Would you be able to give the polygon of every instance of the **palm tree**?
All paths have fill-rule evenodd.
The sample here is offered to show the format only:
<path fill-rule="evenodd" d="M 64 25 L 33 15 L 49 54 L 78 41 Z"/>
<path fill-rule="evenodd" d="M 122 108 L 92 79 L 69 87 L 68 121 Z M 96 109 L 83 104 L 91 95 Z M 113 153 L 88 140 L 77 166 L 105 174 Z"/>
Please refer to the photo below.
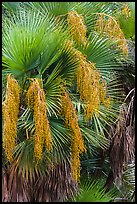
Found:
<path fill-rule="evenodd" d="M 100 149 L 104 152 L 109 148 L 110 139 L 109 129 L 119 116 L 119 105 L 122 104 L 124 96 L 119 74 L 124 70 L 123 65 L 129 61 L 125 39 L 123 33 L 113 15 L 113 10 L 106 4 L 99 2 L 61 2 L 20 2 L 10 13 L 6 10 L 5 14 L 3 14 L 3 56 L 2 60 L 3 64 L 3 171 L 3 201 L 12 202 L 24 201 L 45 202 L 65 201 L 73 196 L 78 192 L 80 172 L 92 173 L 92 168 L 89 172 L 88 166 L 84 167 L 85 159 L 89 163 L 90 160 L 94 160 Z M 116 29 L 121 34 L 119 37 L 109 31 L 114 24 Z M 95 159 L 95 171 L 98 163 Z M 102 24 L 104 25 L 104 30 L 100 29 Z M 6 4 L 3 4 L 7 10 Z"/>

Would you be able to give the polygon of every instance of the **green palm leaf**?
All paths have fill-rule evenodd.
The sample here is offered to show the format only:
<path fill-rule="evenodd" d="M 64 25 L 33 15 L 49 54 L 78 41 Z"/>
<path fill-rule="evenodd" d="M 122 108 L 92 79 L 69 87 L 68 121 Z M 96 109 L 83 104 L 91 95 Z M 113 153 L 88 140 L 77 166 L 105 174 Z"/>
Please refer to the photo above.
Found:
<path fill-rule="evenodd" d="M 100 72 L 102 76 L 108 75 L 109 72 L 112 72 L 117 71 L 122 69 L 121 64 L 122 63 L 120 63 L 123 58 L 119 51 L 114 49 L 115 42 L 113 42 L 113 41 L 103 37 L 101 37 L 96 33 L 89 35 L 89 43 L 86 49 L 81 51 L 84 52 L 87 56 L 88 60 L 89 60 L 94 63 L 95 63 L 95 65 Z"/>
<path fill-rule="evenodd" d="M 42 12 L 42 14 L 46 15 L 44 14 L 48 13 L 52 15 L 58 16 L 66 14 L 74 7 L 76 3 L 74 2 L 69 3 L 71 2 L 29 2 L 26 4 L 32 8 L 32 9 L 36 9 Z"/>
<path fill-rule="evenodd" d="M 109 6 L 106 5 L 102 2 L 79 2 L 76 7 L 76 11 L 79 13 L 83 14 L 84 16 L 84 14 L 91 17 L 92 15 L 92 13 L 105 13 L 110 14 L 112 12 Z M 92 17 L 91 20 L 92 22 Z"/>
<path fill-rule="evenodd" d="M 59 114 L 60 113 L 61 103 L 60 99 L 62 87 L 63 86 L 65 85 L 68 86 L 72 85 L 73 80 L 76 76 L 76 71 L 78 66 L 78 62 L 74 57 L 74 52 L 72 48 L 68 47 L 68 46 L 67 42 L 63 47 L 60 55 L 56 62 L 51 65 L 47 70 L 47 72 L 48 74 L 46 78 L 45 75 L 46 72 L 44 72 L 42 76 L 44 80 L 43 87 L 45 89 L 46 93 L 46 97 L 47 109 L 50 116 L 54 114 L 57 118 L 57 114 Z"/>
<path fill-rule="evenodd" d="M 135 191 L 135 164 L 133 163 L 129 164 L 125 169 L 123 175 L 123 183 L 122 188 L 120 188 L 121 191 L 123 195 L 123 197 L 128 199 L 130 201 L 128 202 L 136 200 L 135 199 L 134 193 Z"/>
<path fill-rule="evenodd" d="M 48 156 L 45 148 L 43 149 L 43 158 L 45 157 L 44 155 L 47 155 L 46 157 L 48 161 L 51 160 L 53 160 L 53 164 L 55 161 L 60 161 L 65 159 L 66 157 L 69 162 L 70 158 L 70 149 L 71 135 L 68 129 L 62 124 L 63 122 L 60 118 L 56 119 L 51 117 L 49 123 L 50 121 L 50 126 L 53 144 L 53 150 Z M 35 125 L 33 120 L 32 119 L 32 115 L 30 111 L 31 110 L 27 108 L 21 116 L 18 121 L 18 140 L 19 144 L 17 145 L 19 149 L 22 148 L 22 145 L 27 144 L 27 140 L 31 141 L 29 143 L 31 146 L 31 154 L 30 154 L 33 158 L 33 151 L 34 141 L 33 141 L 35 129 Z M 18 153 L 14 155 L 22 155 L 21 157 L 25 155 L 25 152 L 19 154 Z M 32 158 L 27 160 L 27 158 L 25 161 L 31 161 L 33 160 Z M 24 150 L 28 155 L 28 151 Z M 26 156 L 29 157 L 29 156 L 30 155 Z M 43 161 L 44 160 L 40 161 L 43 162 Z M 28 134 L 29 136 L 26 135 Z M 24 142 L 26 143 L 21 143 Z"/>
<path fill-rule="evenodd" d="M 73 202 L 111 202 L 116 196 L 117 194 L 115 189 L 108 191 L 110 192 L 105 192 L 106 189 L 104 187 L 103 181 L 102 179 L 98 180 L 91 179 L 83 179 L 80 183 L 79 187 L 79 191 L 77 195 L 73 198 Z"/>
<path fill-rule="evenodd" d="M 41 16 L 39 12 L 30 12 L 32 11 L 27 12 L 21 9 L 17 14 L 13 14 L 12 18 L 6 19 L 4 23 L 3 44 L 3 57 L 2 61 L 4 66 L 11 70 L 12 73 L 16 75 L 20 75 L 25 73 L 33 69 L 38 69 L 38 71 L 50 65 L 54 61 L 64 39 L 64 33 L 59 29 L 59 25 L 54 23 L 53 17 L 48 18 L 47 14 L 45 17 Z M 54 29 L 58 27 L 58 29 Z"/>
<path fill-rule="evenodd" d="M 94 151 L 93 147 L 101 147 L 102 149 L 106 149 L 108 146 L 108 141 L 104 135 L 104 131 L 103 133 L 101 128 L 101 131 L 93 129 L 94 128 L 88 127 L 81 127 L 81 131 L 85 140 L 85 144 L 86 142 L 87 146 L 91 146 L 92 148 L 92 152 Z"/>
<path fill-rule="evenodd" d="M 14 11 L 19 7 L 21 2 L 3 2 L 2 5 L 6 10 L 10 11 Z"/>

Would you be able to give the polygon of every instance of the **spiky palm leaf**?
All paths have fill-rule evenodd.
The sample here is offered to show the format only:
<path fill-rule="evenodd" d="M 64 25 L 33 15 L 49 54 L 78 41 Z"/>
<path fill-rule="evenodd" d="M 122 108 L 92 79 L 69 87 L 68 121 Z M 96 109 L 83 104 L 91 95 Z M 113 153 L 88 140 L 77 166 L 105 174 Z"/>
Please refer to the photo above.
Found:
<path fill-rule="evenodd" d="M 70 142 L 71 136 L 68 129 L 62 124 L 62 120 L 60 119 L 51 118 L 50 125 L 52 135 L 53 145 L 53 150 L 48 156 L 49 159 L 47 160 L 59 161 L 64 160 L 66 157 L 69 162 L 70 158 L 70 154 L 69 152 L 70 146 Z M 24 146 L 25 144 L 29 146 L 30 144 L 30 152 L 33 152 L 34 145 L 33 142 L 33 137 L 35 129 L 34 122 L 31 120 L 29 120 L 29 112 L 27 113 L 26 111 L 26 115 L 28 118 L 26 119 L 25 115 L 21 117 L 18 123 L 18 128 L 19 132 L 18 139 L 20 143 L 17 145 L 17 149 L 15 151 L 15 157 L 19 157 L 17 156 L 20 155 L 20 160 L 25 154 L 25 152 L 21 152 L 19 151 L 23 151 L 23 145 L 25 149 L 27 146 L 26 147 Z M 32 162 L 33 154 L 31 154 L 32 158 L 27 160 Z M 46 148 L 43 153 L 45 155 L 46 153 Z M 26 143 L 27 141 L 28 140 L 29 143 Z M 45 156 L 43 156 L 43 160 Z M 29 156 L 28 154 L 27 158 Z M 26 124 L 25 122 L 26 120 Z M 21 135 L 22 133 L 22 137 Z"/>
<path fill-rule="evenodd" d="M 129 164 L 125 169 L 123 175 L 123 184 L 121 189 L 120 187 L 120 189 L 122 193 L 124 198 L 128 199 L 130 201 L 134 202 L 135 200 L 135 193 L 134 195 L 135 191 L 135 164 L 133 163 Z"/>
<path fill-rule="evenodd" d="M 35 69 L 39 72 L 43 69 L 45 69 L 51 65 L 59 55 L 59 51 L 63 42 L 64 40 L 64 34 L 59 28 L 58 24 L 55 23 L 52 17 L 49 18 L 48 16 L 42 17 L 39 12 L 33 12 L 29 11 L 27 12 L 21 9 L 20 9 L 16 15 L 12 13 L 12 18 L 6 19 L 4 23 L 3 42 L 3 66 L 11 70 L 12 73 L 16 75 L 20 75 L 28 72 Z M 57 28 L 58 25 L 58 30 Z"/>
<path fill-rule="evenodd" d="M 27 5 L 33 9 L 35 9 L 39 11 L 41 11 L 41 13 L 45 15 L 46 13 L 50 13 L 48 14 L 58 16 L 62 15 L 66 15 L 71 9 L 77 5 L 77 3 L 75 2 L 70 2 L 72 3 L 68 2 L 28 2 Z"/>
<path fill-rule="evenodd" d="M 112 202 L 112 200 L 116 197 L 117 193 L 117 191 L 113 189 L 112 188 L 109 192 L 105 192 L 106 189 L 104 187 L 103 181 L 101 178 L 100 180 L 88 179 L 87 180 L 83 179 L 80 184 L 80 186 L 78 194 L 73 197 L 72 201 L 75 202 Z"/>
<path fill-rule="evenodd" d="M 67 161 L 64 160 L 63 162 L 59 163 L 55 166 L 53 168 L 49 169 L 48 174 L 45 174 L 38 179 L 35 186 L 34 191 L 34 201 L 41 202 L 62 202 L 67 199 L 68 199 L 74 195 L 78 190 L 78 186 L 76 182 L 74 181 L 70 172 L 70 167 Z"/>
<path fill-rule="evenodd" d="M 44 153 L 43 157 L 43 161 L 36 167 L 35 162 L 33 159 L 32 151 L 33 145 L 32 140 L 29 140 L 21 143 L 16 147 L 15 158 L 14 163 L 10 166 L 3 173 L 3 194 L 2 200 L 6 202 L 33 202 L 38 201 L 36 202 L 41 202 L 63 201 L 73 196 L 77 191 L 78 187 L 71 174 L 70 167 L 70 162 L 65 160 L 62 161 L 56 160 L 56 155 L 53 156 L 54 160 L 54 164 L 49 161 L 48 162 L 48 158 Z"/>
<path fill-rule="evenodd" d="M 21 2 L 3 2 L 2 4 L 3 8 L 7 10 L 9 12 L 10 11 L 14 11 L 19 7 Z M 7 14 L 7 13 L 6 12 L 6 14 Z"/>

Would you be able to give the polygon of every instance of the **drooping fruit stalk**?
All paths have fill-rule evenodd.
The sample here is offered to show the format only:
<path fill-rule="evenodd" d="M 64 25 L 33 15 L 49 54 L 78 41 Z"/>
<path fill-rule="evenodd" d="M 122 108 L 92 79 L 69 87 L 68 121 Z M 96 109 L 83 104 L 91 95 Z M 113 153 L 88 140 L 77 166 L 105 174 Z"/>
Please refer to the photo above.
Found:
<path fill-rule="evenodd" d="M 32 81 L 28 90 L 26 98 L 27 98 L 27 102 L 29 106 L 34 112 L 35 129 L 34 144 L 34 154 L 38 162 L 42 157 L 43 147 L 44 145 L 46 145 L 46 151 L 50 151 L 52 148 L 52 140 L 51 136 L 50 127 L 47 115 L 46 100 L 44 89 L 41 88 L 41 83 L 43 82 L 39 79 L 35 78 L 36 79 L 32 79 Z"/>
<path fill-rule="evenodd" d="M 126 40 L 124 34 L 119 25 L 119 24 L 114 17 L 106 15 L 107 14 L 101 13 L 100 13 L 97 20 L 96 26 L 96 30 L 101 33 L 101 34 L 106 35 L 110 38 L 114 39 L 115 40 L 118 47 L 122 50 L 123 54 L 127 56 L 128 54 L 128 49 Z"/>
<path fill-rule="evenodd" d="M 6 153 L 7 159 L 11 162 L 13 159 L 13 151 L 15 147 L 16 143 L 17 129 L 17 124 L 19 108 L 20 100 L 20 86 L 19 86 L 17 81 L 13 76 L 9 75 L 8 74 L 7 79 L 6 96 L 5 100 L 3 104 L 3 119 L 4 123 L 3 132 L 3 146 L 5 150 L 5 155 Z"/>
<path fill-rule="evenodd" d="M 84 20 L 83 16 L 79 14 L 75 11 L 72 11 L 68 13 L 67 19 L 68 25 L 68 29 L 72 37 L 78 44 L 81 43 L 85 46 L 87 42 L 86 34 L 87 30 L 85 23 L 84 25 Z"/>
<path fill-rule="evenodd" d="M 75 108 L 74 107 L 68 93 L 64 90 L 61 98 L 62 106 L 62 115 L 64 118 L 66 126 L 71 129 L 70 130 L 72 135 L 71 142 L 71 162 L 71 168 L 72 174 L 75 180 L 78 181 L 80 174 L 80 154 L 87 150 L 86 149 L 84 145 L 84 143 L 80 129 L 79 125 L 78 124 L 78 120 Z"/>

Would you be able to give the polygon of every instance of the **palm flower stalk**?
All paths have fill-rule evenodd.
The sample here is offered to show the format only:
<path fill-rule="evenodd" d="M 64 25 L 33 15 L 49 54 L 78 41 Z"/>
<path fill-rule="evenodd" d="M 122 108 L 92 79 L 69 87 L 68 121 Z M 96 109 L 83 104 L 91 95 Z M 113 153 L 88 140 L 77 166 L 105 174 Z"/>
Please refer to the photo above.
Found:
<path fill-rule="evenodd" d="M 39 79 L 32 79 L 32 81 L 28 90 L 27 95 L 27 100 L 28 104 L 34 111 L 35 130 L 34 145 L 34 154 L 38 162 L 42 157 L 42 153 L 44 144 L 44 142 L 46 146 L 46 150 L 49 151 L 52 149 L 52 141 L 50 129 L 49 122 L 47 117 L 46 104 L 45 97 L 45 93 L 43 89 L 41 87 L 41 80 Z"/>
<path fill-rule="evenodd" d="M 79 158 L 81 153 L 87 150 L 85 148 L 83 139 L 81 133 L 78 123 L 78 119 L 76 113 L 76 111 L 68 94 L 64 89 L 64 93 L 63 92 L 61 100 L 62 102 L 62 115 L 64 118 L 66 126 L 69 127 L 71 132 L 72 132 L 71 149 L 72 158 L 71 167 L 72 175 L 77 182 L 80 176 L 80 158 Z"/>
<path fill-rule="evenodd" d="M 125 15 L 125 16 L 128 20 L 129 17 L 131 17 L 131 10 L 129 8 L 128 4 L 126 3 L 123 8 L 122 10 L 122 14 Z"/>
<path fill-rule="evenodd" d="M 3 116 L 4 120 L 3 137 L 3 146 L 5 150 L 5 155 L 6 153 L 7 159 L 11 162 L 13 159 L 13 151 L 15 147 L 16 143 L 17 129 L 17 125 L 19 108 L 20 100 L 20 88 L 16 79 L 14 79 L 14 77 L 10 75 L 7 76 L 7 80 L 6 97 L 3 106 Z"/>
<path fill-rule="evenodd" d="M 86 45 L 87 41 L 86 35 L 87 29 L 84 23 L 84 19 L 82 15 L 80 15 L 75 11 L 70 11 L 68 14 L 67 19 L 68 25 L 68 29 L 70 33 L 72 36 L 72 37 L 78 44 L 81 43 L 84 45 Z"/>
<path fill-rule="evenodd" d="M 128 49 L 125 37 L 123 32 L 120 27 L 118 23 L 114 18 L 115 17 L 112 17 L 106 14 L 102 13 L 100 13 L 98 17 L 98 19 L 96 25 L 96 30 L 102 34 L 104 34 L 108 36 L 108 37 L 113 39 L 117 41 L 117 46 L 122 50 L 123 54 L 127 56 L 128 54 Z"/>
<path fill-rule="evenodd" d="M 106 98 L 107 91 L 106 90 L 106 84 L 100 80 L 100 74 L 98 70 L 96 69 L 95 64 L 87 60 L 85 56 L 79 51 L 77 51 L 76 54 L 76 58 L 78 58 L 80 62 L 77 72 L 77 90 L 80 94 L 80 100 L 84 102 L 85 104 L 85 110 L 84 108 L 85 117 L 87 120 L 91 118 L 92 118 L 93 113 L 98 113 L 98 110 L 101 103 L 108 108 L 110 104 L 110 97 Z"/>

